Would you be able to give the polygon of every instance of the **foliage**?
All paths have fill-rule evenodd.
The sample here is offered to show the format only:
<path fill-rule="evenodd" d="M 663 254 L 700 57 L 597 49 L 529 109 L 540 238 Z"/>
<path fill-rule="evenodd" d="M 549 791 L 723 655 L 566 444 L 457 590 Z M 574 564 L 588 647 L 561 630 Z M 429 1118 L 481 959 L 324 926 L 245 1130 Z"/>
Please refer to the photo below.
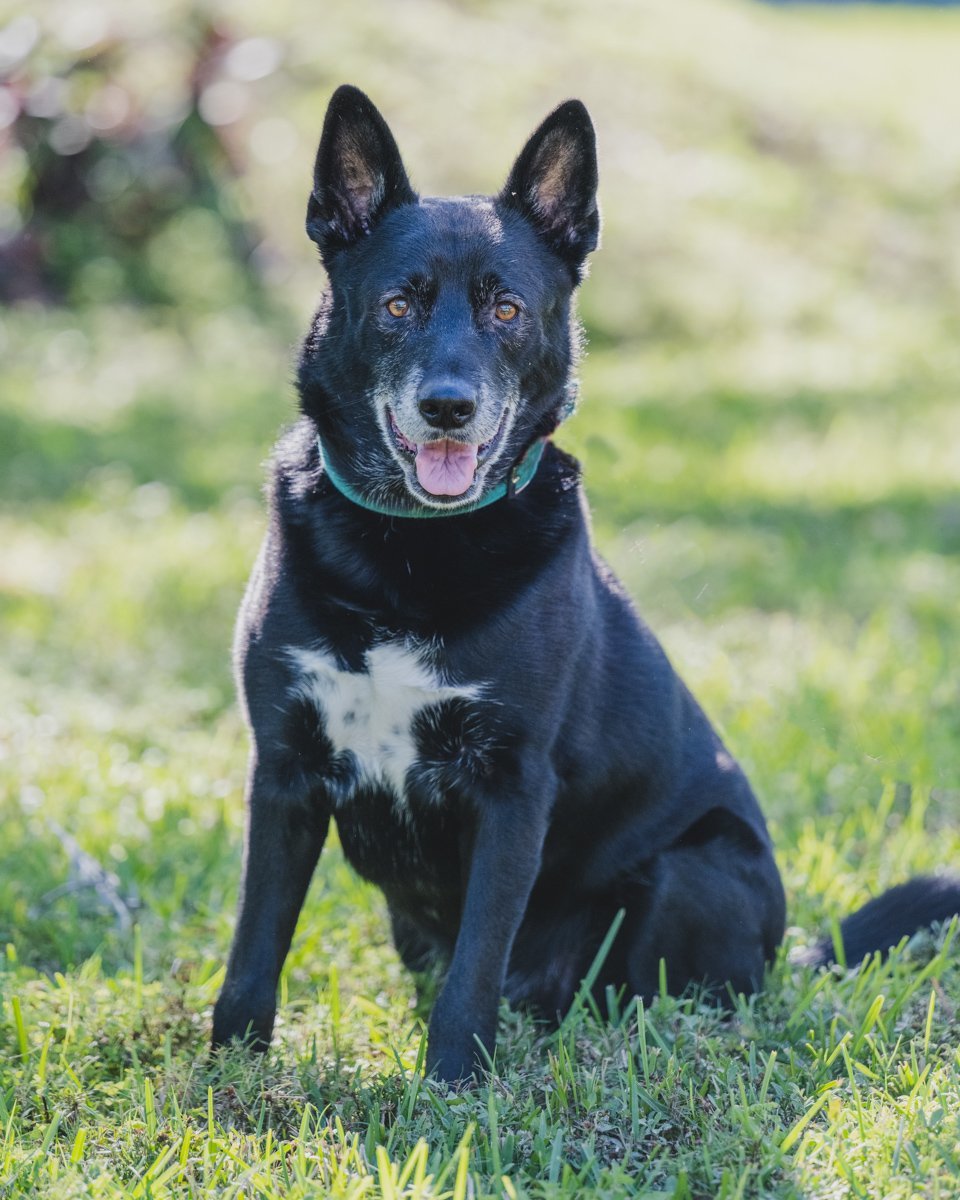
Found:
<path fill-rule="evenodd" d="M 350 874 L 336 846 L 325 852 L 286 971 L 276 1050 L 261 1064 L 234 1053 L 206 1062 L 209 1015 L 230 933 L 238 878 L 245 743 L 229 676 L 230 625 L 262 528 L 261 465 L 277 427 L 293 414 L 290 349 L 320 282 L 300 227 L 314 141 L 331 84 L 352 78 L 380 102 L 424 191 L 492 189 L 530 128 L 567 90 L 582 95 L 598 119 L 606 238 L 582 297 L 589 338 L 580 411 L 559 439 L 583 459 L 600 544 L 754 779 L 770 817 L 790 898 L 789 950 L 889 883 L 960 860 L 960 739 L 955 600 L 960 591 L 958 283 L 956 17 L 945 13 L 809 13 L 710 0 L 471 2 L 313 6 L 249 1 L 223 6 L 96 5 L 143 93 L 183 85 L 189 53 L 148 77 L 143 37 L 188 47 L 189 15 L 280 49 L 275 70 L 246 84 L 239 116 L 219 129 L 245 168 L 225 189 L 269 241 L 264 302 L 250 300 L 240 259 L 214 247 L 207 277 L 196 244 L 150 224 L 167 287 L 160 310 L 73 283 L 64 308 L 28 302 L 0 311 L 0 815 L 0 1112 L 0 1195 L 67 1197 L 261 1196 L 948 1197 L 958 1193 L 960 963 L 948 929 L 918 935 L 886 962 L 816 975 L 779 960 L 764 991 L 726 1019 L 694 997 L 661 1000 L 645 1013 L 623 997 L 621 1021 L 603 1027 L 584 1006 L 557 1036 L 504 1011 L 496 1078 L 458 1095 L 424 1082 L 418 1068 L 425 1008 L 391 950 L 380 897 Z M 70 31 L 74 6 L 50 3 L 36 14 L 38 47 Z M 0 205 L 16 206 L 23 159 L 10 148 L 0 164 Z"/>
<path fill-rule="evenodd" d="M 226 290 L 252 302 L 262 299 L 254 231 L 244 216 L 237 178 L 240 165 L 228 133 L 247 82 L 273 72 L 279 60 L 273 43 L 235 39 L 195 11 L 180 23 L 127 39 L 116 35 L 102 12 L 89 8 L 70 20 L 42 25 L 33 17 L 22 15 L 7 26 L 0 43 L 0 178 L 7 202 L 0 226 L 0 296 L 8 301 L 36 298 L 86 304 L 133 298 L 143 302 L 205 301 L 213 307 Z M 157 93 L 155 72 L 142 67 L 167 59 L 163 90 Z"/>

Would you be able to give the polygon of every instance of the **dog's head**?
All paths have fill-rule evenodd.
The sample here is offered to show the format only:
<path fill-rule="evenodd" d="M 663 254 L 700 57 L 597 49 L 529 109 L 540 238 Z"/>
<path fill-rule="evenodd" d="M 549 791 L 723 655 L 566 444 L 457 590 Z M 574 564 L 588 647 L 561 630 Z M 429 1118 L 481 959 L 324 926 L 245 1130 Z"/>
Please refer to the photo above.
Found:
<path fill-rule="evenodd" d="M 571 316 L 571 299 L 599 233 L 595 139 L 590 117 L 580 101 L 567 101 L 546 118 L 521 153 L 497 197 L 419 198 L 410 185 L 395 140 L 380 113 L 361 91 L 345 85 L 331 99 L 319 147 L 306 229 L 319 248 L 330 284 L 302 352 L 299 377 L 303 410 L 316 422 L 330 466 L 365 500 L 407 510 L 468 508 L 504 479 L 528 445 L 557 426 L 571 393 L 578 330 Z"/>

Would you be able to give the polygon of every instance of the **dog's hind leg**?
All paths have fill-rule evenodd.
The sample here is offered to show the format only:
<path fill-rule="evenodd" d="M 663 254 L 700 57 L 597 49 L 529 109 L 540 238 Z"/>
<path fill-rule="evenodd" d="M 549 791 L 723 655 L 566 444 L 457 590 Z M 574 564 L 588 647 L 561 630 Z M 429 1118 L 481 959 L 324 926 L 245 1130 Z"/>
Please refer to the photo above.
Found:
<path fill-rule="evenodd" d="M 426 972 L 435 964 L 438 958 L 438 952 L 436 944 L 428 940 L 414 923 L 395 907 L 388 905 L 394 945 L 405 967 L 414 974 Z"/>
<path fill-rule="evenodd" d="M 713 810 L 677 843 L 646 865 L 643 881 L 628 890 L 627 916 L 620 945 L 614 949 L 615 958 L 603 975 L 625 973 L 630 992 L 647 998 L 656 995 L 660 987 L 660 961 L 665 961 L 667 989 L 675 995 L 692 983 L 750 994 L 761 987 L 765 964 L 772 958 L 783 935 L 785 919 L 784 891 L 771 849 L 747 827 L 721 810 Z"/>

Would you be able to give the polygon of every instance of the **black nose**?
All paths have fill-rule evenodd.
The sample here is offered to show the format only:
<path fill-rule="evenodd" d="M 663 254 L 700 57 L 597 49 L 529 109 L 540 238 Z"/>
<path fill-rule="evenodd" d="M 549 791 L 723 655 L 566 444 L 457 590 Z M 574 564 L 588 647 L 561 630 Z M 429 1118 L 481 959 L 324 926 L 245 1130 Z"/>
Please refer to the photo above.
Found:
<path fill-rule="evenodd" d="M 448 431 L 462 428 L 476 412 L 476 402 L 466 398 L 441 398 L 429 397 L 419 401 L 418 406 L 420 412 L 430 426 L 437 429 Z"/>

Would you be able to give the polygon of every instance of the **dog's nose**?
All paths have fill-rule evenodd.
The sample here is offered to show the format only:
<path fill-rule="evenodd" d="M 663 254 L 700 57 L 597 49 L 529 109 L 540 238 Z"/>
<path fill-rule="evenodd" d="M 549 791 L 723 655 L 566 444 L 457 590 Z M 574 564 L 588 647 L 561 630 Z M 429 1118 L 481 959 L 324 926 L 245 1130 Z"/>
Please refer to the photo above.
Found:
<path fill-rule="evenodd" d="M 476 404 L 473 400 L 463 397 L 450 398 L 431 396 L 419 401 L 418 406 L 420 413 L 431 427 L 445 431 L 460 429 L 469 421 L 476 411 Z"/>

